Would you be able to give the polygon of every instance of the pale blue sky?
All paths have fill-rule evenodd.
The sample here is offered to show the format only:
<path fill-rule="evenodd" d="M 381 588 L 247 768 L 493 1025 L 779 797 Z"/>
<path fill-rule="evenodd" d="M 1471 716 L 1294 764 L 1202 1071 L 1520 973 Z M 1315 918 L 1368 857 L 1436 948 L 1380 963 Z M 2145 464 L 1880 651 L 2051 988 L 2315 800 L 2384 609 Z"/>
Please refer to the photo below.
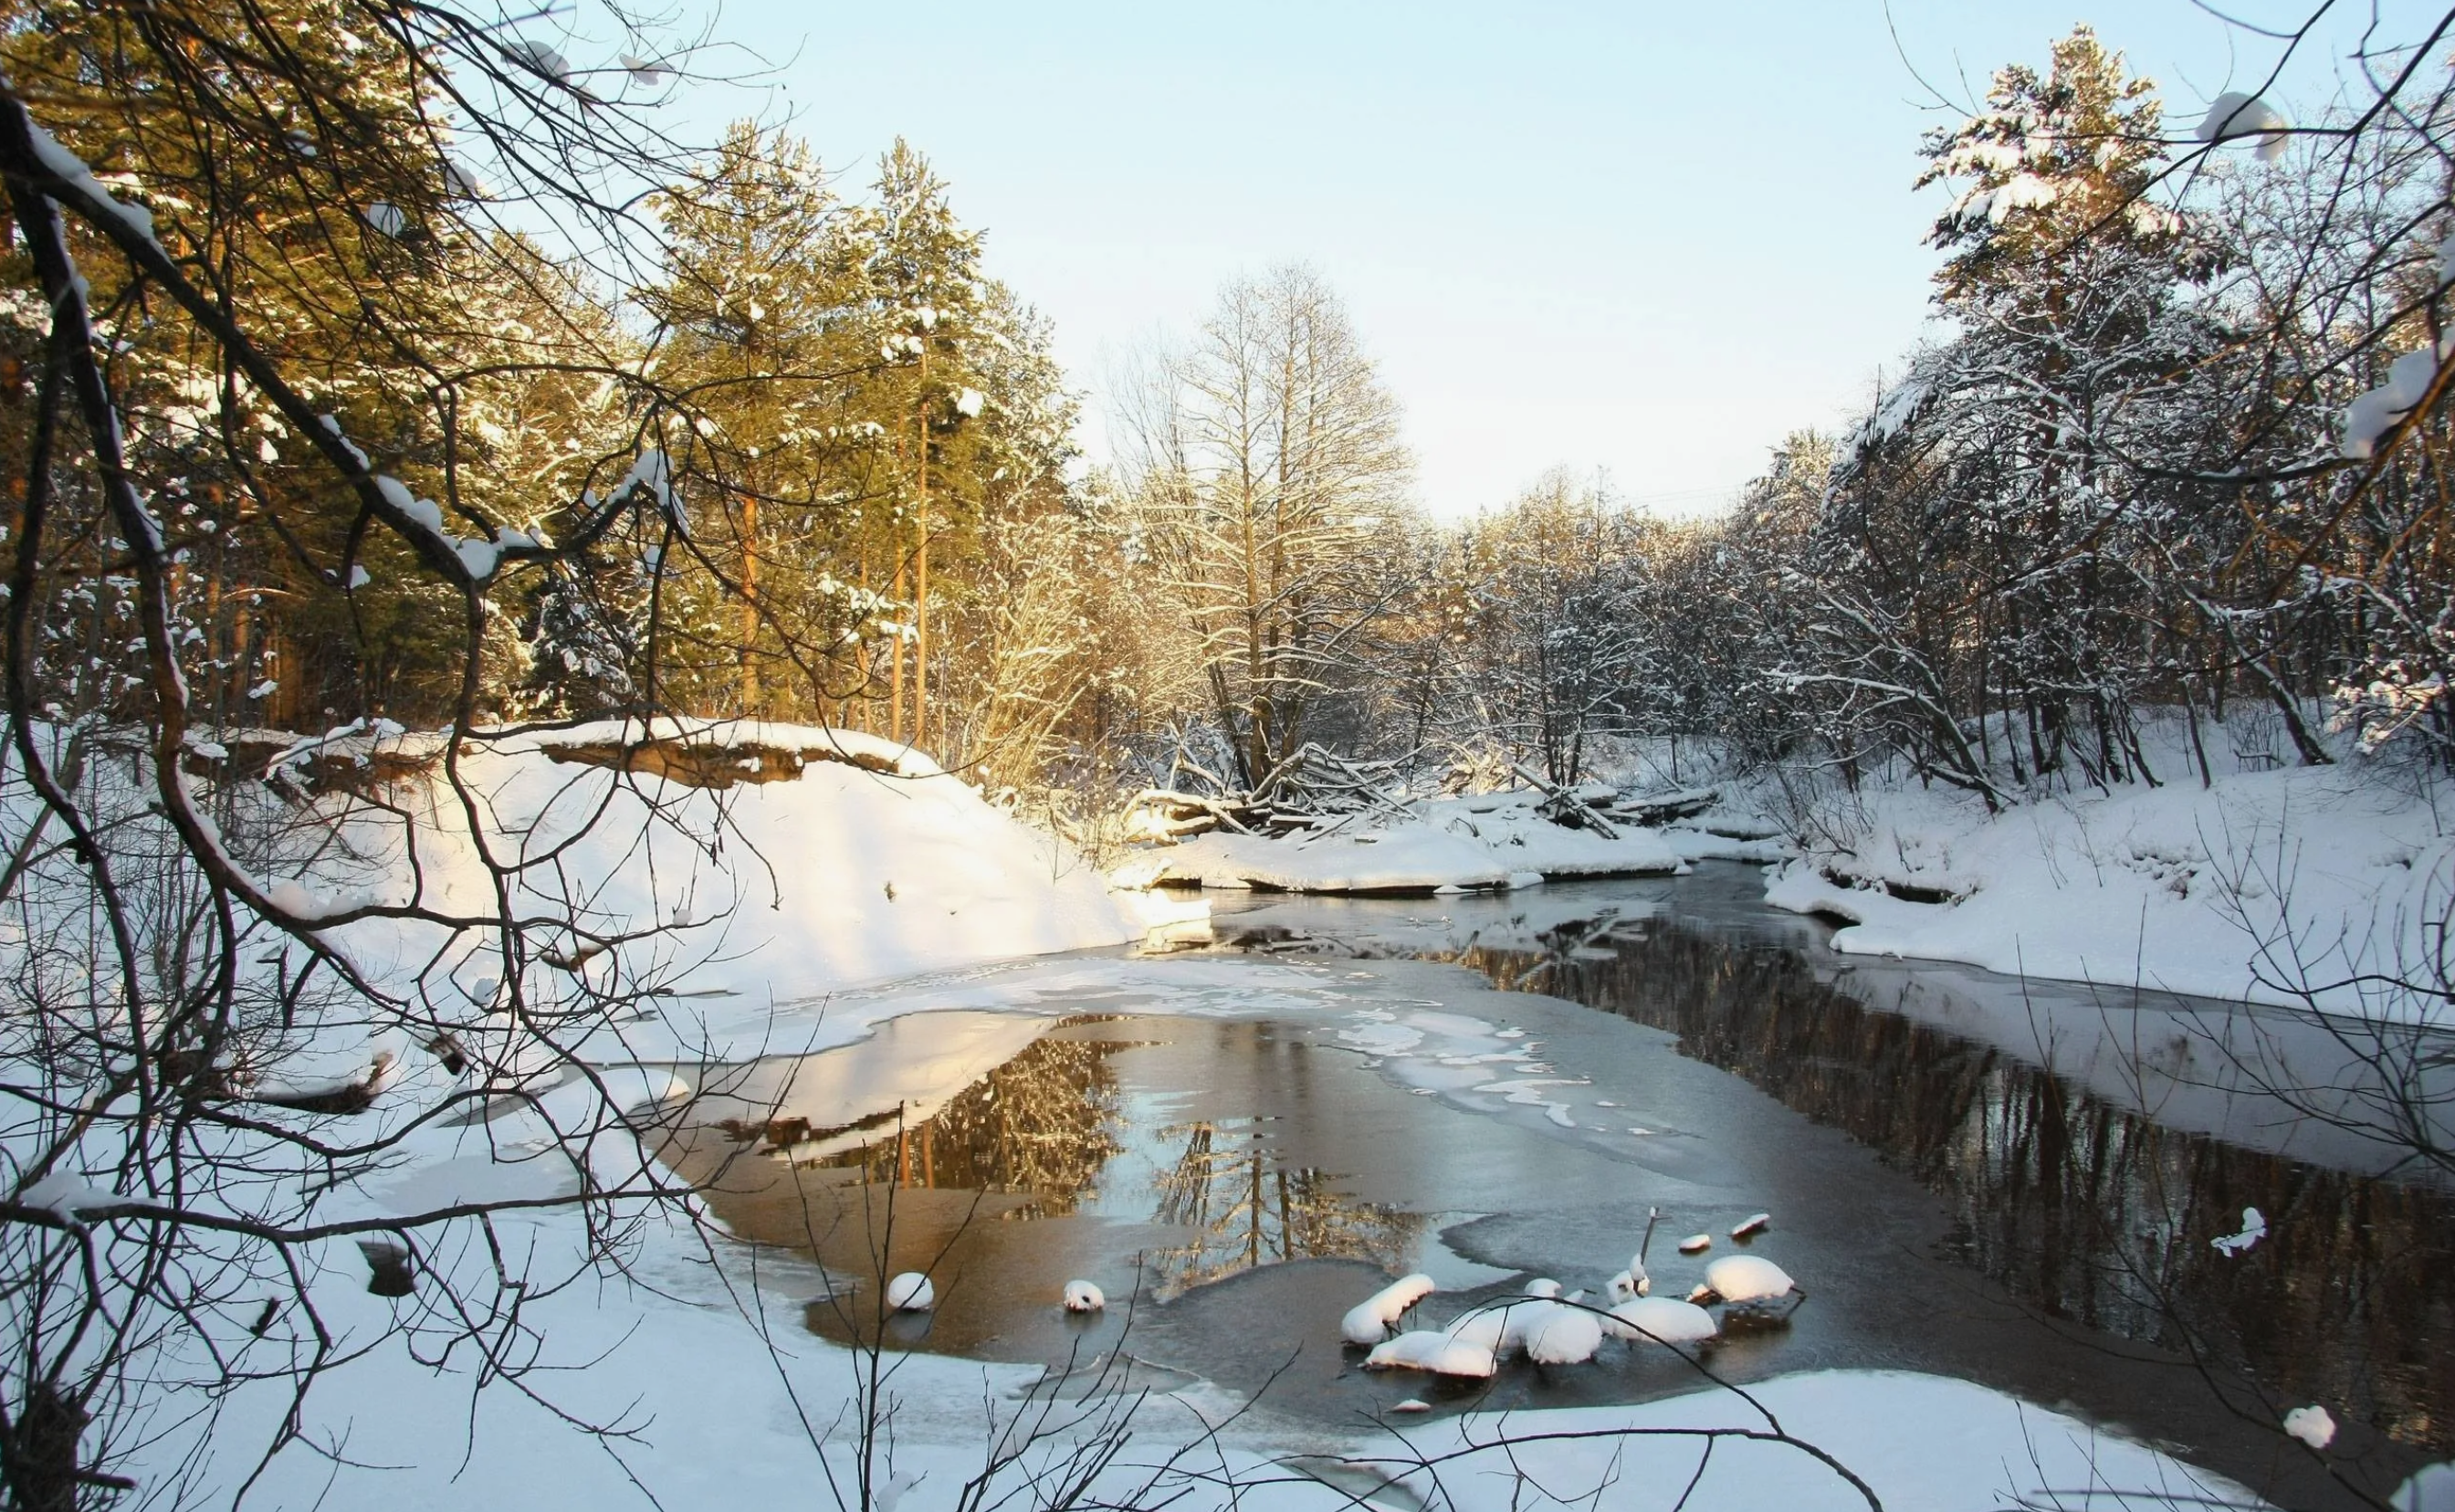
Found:
<path fill-rule="evenodd" d="M 1339 289 L 1404 407 L 1425 504 L 1448 516 L 1500 502 L 1552 464 L 1608 468 L 1621 491 L 1676 514 L 1724 501 L 1789 429 L 1840 424 L 1920 333 L 1933 255 L 1920 242 L 1937 202 L 1910 192 L 1918 132 L 1941 119 L 1895 49 L 1944 89 L 1978 92 L 2003 61 L 2042 62 L 2047 42 L 2084 18 L 2159 82 L 2186 128 L 2209 95 L 2263 74 L 2275 44 L 2232 31 L 2185 0 L 2100 5 L 1893 0 L 1838 0 L 1676 5 L 1034 5 L 943 0 L 921 6 L 731 0 L 714 26 L 779 65 L 768 95 L 701 88 L 684 108 L 710 117 L 788 110 L 827 163 L 864 182 L 875 153 L 900 133 L 931 155 L 966 220 L 988 231 L 988 266 L 1051 317 L 1073 381 L 1088 393 L 1095 455 L 1100 385 L 1114 355 L 1155 333 L 1188 329 L 1225 278 L 1284 259 L 1309 260 Z M 2323 67 L 2300 71 L 2285 98 L 2314 104 L 2333 90 Z M 2305 9 L 2275 0 L 2240 0 L 2227 9 L 2273 24 Z"/>

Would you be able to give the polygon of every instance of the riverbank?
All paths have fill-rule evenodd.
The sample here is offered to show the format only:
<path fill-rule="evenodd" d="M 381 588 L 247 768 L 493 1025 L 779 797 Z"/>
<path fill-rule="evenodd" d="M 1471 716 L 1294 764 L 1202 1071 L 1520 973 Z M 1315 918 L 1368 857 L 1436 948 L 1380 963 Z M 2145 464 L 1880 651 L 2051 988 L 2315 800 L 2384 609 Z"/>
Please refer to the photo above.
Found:
<path fill-rule="evenodd" d="M 1793 837 L 1799 855 L 1768 880 L 1769 903 L 1837 923 L 1831 948 L 1847 954 L 1960 962 L 2009 974 L 2321 1009 L 2332 1013 L 2398 1022 L 2448 1022 L 2436 941 L 2455 899 L 2455 844 L 2449 841 L 2445 795 L 2426 772 L 2380 769 L 2357 758 L 2330 766 L 2245 770 L 2201 782 L 2139 783 L 2043 796 L 1992 810 L 1977 794 L 1900 781 L 1829 794 L 1804 808 Z"/>

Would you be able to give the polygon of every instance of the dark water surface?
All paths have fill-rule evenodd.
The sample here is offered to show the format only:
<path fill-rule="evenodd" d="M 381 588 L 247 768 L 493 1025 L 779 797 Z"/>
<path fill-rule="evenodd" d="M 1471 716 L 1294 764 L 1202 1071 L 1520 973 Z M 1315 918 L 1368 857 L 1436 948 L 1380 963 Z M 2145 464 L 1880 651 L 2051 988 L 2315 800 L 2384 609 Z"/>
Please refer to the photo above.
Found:
<path fill-rule="evenodd" d="M 2383 1073 L 2445 1092 L 2444 1046 L 2347 1037 L 2292 1015 L 1836 956 L 1819 926 L 1763 909 L 1755 868 L 1712 865 L 1686 878 L 1537 889 L 1492 900 L 1271 900 L 1218 916 L 1219 932 L 1313 984 L 1327 1008 L 1304 1012 L 1262 991 L 1250 1016 L 1173 1013 L 1166 991 L 1053 1021 L 971 1011 L 910 1014 L 844 1051 L 765 1064 L 727 1100 L 703 1096 L 678 1162 L 739 1234 L 812 1252 L 833 1280 L 809 1325 L 838 1338 L 877 1329 L 876 1277 L 925 1268 L 942 1294 L 935 1315 L 888 1320 L 889 1337 L 912 1347 L 1054 1364 L 1116 1344 L 1161 1369 L 1262 1396 L 1263 1420 L 1292 1442 L 1351 1430 L 1399 1399 L 1540 1406 L 1633 1400 L 1694 1389 L 1694 1371 L 1662 1351 L 1610 1347 L 1593 1367 L 1511 1370 L 1474 1390 L 1357 1371 L 1335 1324 L 1385 1275 L 1424 1268 L 1440 1279 L 1431 1323 L 1540 1275 L 1600 1290 L 1659 1207 L 1655 1295 L 1682 1294 L 1745 1215 L 1774 1215 L 1753 1248 L 1784 1265 L 1810 1294 L 1789 1325 L 1715 1345 L 1712 1368 L 1736 1381 L 1810 1368 L 1909 1368 L 1973 1379 L 2152 1440 L 2295 1506 L 2358 1504 L 2270 1427 L 2285 1406 L 2323 1401 L 2342 1422 L 2342 1474 L 2377 1495 L 2423 1459 L 2455 1454 L 2455 1199 L 2399 1142 L 2369 1136 Z M 1107 1289 L 1109 1313 L 1087 1323 L 1058 1312 L 1056 1288 L 1079 1275 Z M 2270 1234 L 2239 1257 L 2213 1249 L 2252 1206 Z M 783 1089 L 829 1120 L 769 1116 Z M 1672 1247 L 1692 1231 L 1715 1235 L 1714 1251 L 1689 1260 Z"/>

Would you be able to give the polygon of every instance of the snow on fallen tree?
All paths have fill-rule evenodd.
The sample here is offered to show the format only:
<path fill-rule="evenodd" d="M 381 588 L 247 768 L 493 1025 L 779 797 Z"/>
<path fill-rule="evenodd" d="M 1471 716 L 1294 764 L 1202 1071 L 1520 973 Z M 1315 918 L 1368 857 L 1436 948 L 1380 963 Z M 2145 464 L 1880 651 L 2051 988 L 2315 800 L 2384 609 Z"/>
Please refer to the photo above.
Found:
<path fill-rule="evenodd" d="M 1591 819 L 1572 828 L 1549 815 L 1558 809 L 1556 790 L 1535 789 L 1423 801 L 1385 813 L 1358 814 L 1277 837 L 1215 829 L 1145 851 L 1112 873 L 1121 888 L 1181 887 L 1394 895 L 1458 892 L 1528 886 L 1547 878 L 1673 874 L 1687 868 L 1679 853 L 1655 831 L 1603 821 L 1584 799 L 1576 807 Z"/>
<path fill-rule="evenodd" d="M 1121 887 L 1183 886 L 1309 892 L 1415 894 L 1499 888 L 1509 885 L 1512 868 L 1486 848 L 1419 822 L 1400 827 L 1348 830 L 1279 840 L 1215 830 L 1134 859 L 1112 874 Z"/>

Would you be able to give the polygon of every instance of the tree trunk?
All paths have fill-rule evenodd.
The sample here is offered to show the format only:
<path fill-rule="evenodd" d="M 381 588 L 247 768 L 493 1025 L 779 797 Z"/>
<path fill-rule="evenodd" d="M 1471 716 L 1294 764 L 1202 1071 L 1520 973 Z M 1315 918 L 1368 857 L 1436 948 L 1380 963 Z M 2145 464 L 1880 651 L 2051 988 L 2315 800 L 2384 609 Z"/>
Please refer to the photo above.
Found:
<path fill-rule="evenodd" d="M 757 534 L 758 530 L 758 501 L 754 493 L 741 495 L 742 553 L 741 579 L 742 605 L 741 609 L 742 642 L 740 653 L 740 709 L 744 716 L 756 716 L 760 695 L 756 650 L 759 634 Z"/>

